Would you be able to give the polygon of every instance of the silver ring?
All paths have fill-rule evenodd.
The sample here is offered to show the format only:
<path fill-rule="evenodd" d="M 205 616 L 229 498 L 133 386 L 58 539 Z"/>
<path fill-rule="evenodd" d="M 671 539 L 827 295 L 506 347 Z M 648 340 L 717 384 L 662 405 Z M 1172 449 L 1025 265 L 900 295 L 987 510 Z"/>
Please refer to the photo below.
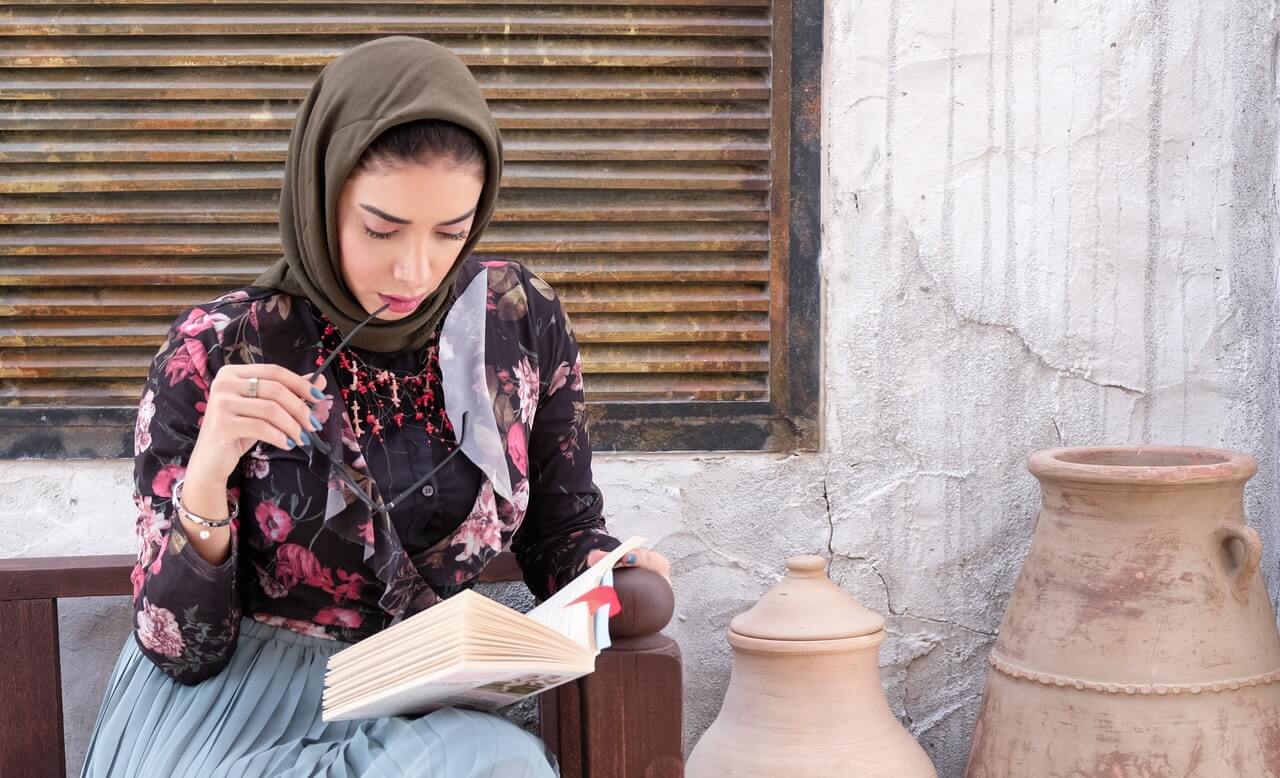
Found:
<path fill-rule="evenodd" d="M 259 390 L 259 377 L 250 377 L 248 380 L 248 398 L 257 398 Z"/>

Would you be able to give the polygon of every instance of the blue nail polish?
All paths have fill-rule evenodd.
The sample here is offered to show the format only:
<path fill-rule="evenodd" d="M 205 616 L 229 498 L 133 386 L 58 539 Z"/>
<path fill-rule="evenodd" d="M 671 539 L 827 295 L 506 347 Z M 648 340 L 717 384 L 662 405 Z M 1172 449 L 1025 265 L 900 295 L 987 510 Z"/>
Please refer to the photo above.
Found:
<path fill-rule="evenodd" d="M 319 431 L 322 427 L 320 422 L 313 412 L 310 416 L 310 420 L 313 426 L 313 430 Z"/>
<path fill-rule="evenodd" d="M 290 449 L 294 448 L 296 446 L 295 442 L 291 439 L 287 439 L 287 448 Z"/>
<path fill-rule="evenodd" d="M 637 556 L 634 552 L 627 555 L 626 560 L 625 560 L 627 564 L 635 564 L 637 560 Z"/>
<path fill-rule="evenodd" d="M 302 431 L 300 434 L 300 443 L 302 446 L 306 446 L 310 444 L 310 438 L 306 432 Z"/>
<path fill-rule="evenodd" d="M 324 399 L 325 395 L 317 388 L 313 385 L 310 389 L 311 393 L 315 398 L 320 399 Z"/>

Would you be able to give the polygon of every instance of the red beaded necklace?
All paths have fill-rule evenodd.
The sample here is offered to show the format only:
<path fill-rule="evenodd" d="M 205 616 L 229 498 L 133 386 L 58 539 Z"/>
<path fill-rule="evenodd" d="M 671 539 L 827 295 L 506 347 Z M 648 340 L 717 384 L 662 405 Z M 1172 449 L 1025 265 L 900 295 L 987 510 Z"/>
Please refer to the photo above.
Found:
<path fill-rule="evenodd" d="M 440 377 L 437 334 L 425 347 L 427 354 L 425 366 L 417 374 L 403 374 L 368 366 L 349 348 L 343 350 L 332 365 L 342 387 L 341 394 L 349 409 L 356 435 L 364 435 L 363 422 L 369 426 L 367 431 L 380 441 L 384 441 L 383 430 L 387 426 L 403 427 L 408 416 L 421 423 L 429 436 L 442 442 L 449 450 L 457 446 L 451 424 L 444 412 L 442 386 Z M 341 342 L 342 335 L 323 312 L 316 311 L 323 324 L 320 352 L 315 361 L 318 367 Z"/>

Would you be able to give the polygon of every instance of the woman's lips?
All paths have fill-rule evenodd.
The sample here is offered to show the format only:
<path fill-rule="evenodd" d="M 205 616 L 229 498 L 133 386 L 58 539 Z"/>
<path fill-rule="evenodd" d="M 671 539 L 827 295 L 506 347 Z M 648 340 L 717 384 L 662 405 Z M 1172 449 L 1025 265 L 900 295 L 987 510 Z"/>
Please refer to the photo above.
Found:
<path fill-rule="evenodd" d="M 416 309 L 425 297 L 425 295 L 415 298 L 408 298 L 392 296 L 379 293 L 379 297 L 382 302 L 388 304 L 390 309 L 394 312 L 401 313 L 411 312 Z"/>

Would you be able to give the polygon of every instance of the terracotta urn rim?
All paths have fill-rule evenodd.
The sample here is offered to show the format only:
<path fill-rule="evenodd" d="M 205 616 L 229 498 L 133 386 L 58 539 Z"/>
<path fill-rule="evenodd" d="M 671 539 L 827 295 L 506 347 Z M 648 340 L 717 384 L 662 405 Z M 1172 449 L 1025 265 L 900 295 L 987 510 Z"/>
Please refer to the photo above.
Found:
<path fill-rule="evenodd" d="M 1258 466 L 1255 458 L 1247 453 L 1225 449 L 1195 446 L 1159 445 L 1064 447 L 1037 450 L 1028 457 L 1027 469 L 1041 481 L 1113 484 L 1142 484 L 1161 483 L 1175 485 L 1245 482 L 1256 473 Z"/>
<path fill-rule="evenodd" d="M 751 653 L 770 654 L 810 654 L 847 653 L 877 647 L 885 641 L 888 633 L 883 629 L 867 634 L 847 637 L 803 640 L 788 640 L 755 637 L 736 632 L 731 627 L 728 631 L 728 641 L 733 648 Z"/>

